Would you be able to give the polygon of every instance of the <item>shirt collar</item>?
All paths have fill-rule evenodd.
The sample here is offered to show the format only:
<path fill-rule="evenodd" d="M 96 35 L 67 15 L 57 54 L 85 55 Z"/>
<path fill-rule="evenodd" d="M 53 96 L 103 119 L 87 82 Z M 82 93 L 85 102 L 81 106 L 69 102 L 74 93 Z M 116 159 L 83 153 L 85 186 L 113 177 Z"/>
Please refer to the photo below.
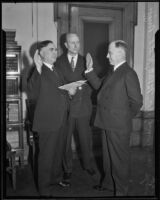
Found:
<path fill-rule="evenodd" d="M 118 64 L 114 66 L 114 71 L 121 65 L 127 61 L 123 61 Z"/>
<path fill-rule="evenodd" d="M 74 55 L 76 56 L 69 55 L 71 54 L 67 54 L 67 56 L 70 63 L 73 56 L 74 57 L 74 62 L 76 63 L 78 58 L 78 54 Z"/>
<path fill-rule="evenodd" d="M 53 70 L 54 65 L 48 64 L 50 63 L 43 62 L 52 72 Z"/>

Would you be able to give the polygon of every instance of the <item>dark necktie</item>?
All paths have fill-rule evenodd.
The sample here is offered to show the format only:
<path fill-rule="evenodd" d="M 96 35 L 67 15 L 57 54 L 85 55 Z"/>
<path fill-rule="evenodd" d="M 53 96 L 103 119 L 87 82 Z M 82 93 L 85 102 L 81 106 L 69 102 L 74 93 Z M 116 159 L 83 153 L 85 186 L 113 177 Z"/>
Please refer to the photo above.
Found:
<path fill-rule="evenodd" d="M 57 78 L 56 79 L 58 83 L 59 87 L 60 86 L 64 84 L 64 82 L 61 77 L 58 73 L 55 67 L 56 66 L 52 66 L 52 70 L 55 75 Z"/>
<path fill-rule="evenodd" d="M 72 69 L 73 73 L 75 69 L 74 64 L 74 57 L 71 58 L 71 64 L 70 62 Z"/>
<path fill-rule="evenodd" d="M 57 72 L 54 66 L 52 66 L 52 69 L 56 76 L 59 77 Z"/>

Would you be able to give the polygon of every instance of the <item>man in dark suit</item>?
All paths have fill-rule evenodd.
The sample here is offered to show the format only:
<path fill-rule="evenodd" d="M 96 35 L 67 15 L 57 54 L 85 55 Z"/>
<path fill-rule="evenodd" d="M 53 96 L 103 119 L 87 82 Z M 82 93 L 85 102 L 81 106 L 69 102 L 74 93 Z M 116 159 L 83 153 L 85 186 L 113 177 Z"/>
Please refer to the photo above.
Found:
<path fill-rule="evenodd" d="M 95 119 L 94 125 L 102 129 L 102 138 L 103 160 L 103 164 L 105 175 L 102 182 L 94 188 L 100 191 L 107 190 L 113 190 L 116 196 L 123 196 L 127 195 L 128 191 L 129 170 L 130 158 L 130 146 L 129 148 L 130 133 L 132 129 L 132 119 L 139 111 L 142 105 L 142 98 L 139 81 L 136 72 L 128 65 L 126 61 L 127 45 L 124 41 L 118 40 L 110 43 L 107 56 L 109 60 L 111 65 L 113 65 L 113 73 L 106 77 L 102 81 L 98 78 L 93 69 L 93 63 L 90 54 L 87 55 L 87 70 L 85 71 L 87 79 L 92 85 L 96 89 L 101 88 L 98 94 L 97 99 L 97 111 Z"/>
<path fill-rule="evenodd" d="M 32 75 L 28 81 L 28 91 L 31 97 L 36 101 L 36 105 L 34 114 L 33 125 L 33 131 L 38 132 L 39 138 L 39 146 L 38 169 L 38 179 L 39 191 L 40 195 L 47 196 L 51 195 L 51 189 L 53 185 L 57 184 L 61 184 L 63 174 L 62 167 L 62 161 L 64 149 L 66 141 L 66 130 L 68 102 L 69 98 L 68 94 L 57 88 L 65 83 L 63 78 L 61 74 L 57 70 L 55 71 L 54 63 L 55 63 L 57 56 L 57 51 L 55 46 L 52 41 L 47 40 L 40 43 L 37 51 L 36 52 L 35 57 L 38 62 L 35 62 L 36 66 Z M 43 63 L 39 63 L 39 65 L 36 63 L 41 62 L 41 59 Z"/>
<path fill-rule="evenodd" d="M 65 172 L 64 177 L 64 182 L 70 182 L 72 171 L 72 156 L 71 141 L 73 133 L 77 129 L 80 146 L 82 160 L 84 169 L 91 175 L 95 175 L 95 172 L 91 164 L 91 157 L 92 153 L 91 144 L 92 139 L 91 134 L 90 120 L 92 109 L 91 95 L 92 89 L 88 84 L 85 84 L 77 90 L 75 95 L 71 98 L 70 102 L 69 117 L 69 128 L 67 138 L 67 142 L 65 155 L 64 160 L 64 168 Z M 85 58 L 78 53 L 80 49 L 80 43 L 78 35 L 74 33 L 67 33 L 66 36 L 65 46 L 68 50 L 67 54 L 62 54 L 57 60 L 57 65 L 59 69 L 63 75 L 66 82 L 69 83 L 81 80 L 85 80 L 84 72 L 86 68 L 85 63 Z"/>

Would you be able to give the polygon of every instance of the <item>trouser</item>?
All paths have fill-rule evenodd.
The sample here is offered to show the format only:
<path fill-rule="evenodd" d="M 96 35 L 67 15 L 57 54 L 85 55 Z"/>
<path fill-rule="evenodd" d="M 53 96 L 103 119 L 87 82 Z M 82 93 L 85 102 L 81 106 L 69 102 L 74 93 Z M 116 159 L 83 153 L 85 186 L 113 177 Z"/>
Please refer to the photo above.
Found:
<path fill-rule="evenodd" d="M 83 165 L 84 169 L 90 169 L 91 167 L 91 163 L 92 149 L 91 147 L 92 143 L 91 130 L 90 123 L 90 119 L 88 116 L 84 117 L 75 118 L 70 116 L 68 126 L 69 124 L 68 131 L 66 147 L 65 150 L 66 148 L 64 159 L 64 163 L 63 161 L 64 167 L 64 171 L 67 173 L 72 173 L 72 164 L 73 166 L 72 159 L 72 150 L 71 146 L 72 136 L 76 128 L 77 130 L 80 147 L 80 149 Z"/>
<path fill-rule="evenodd" d="M 119 192 L 125 194 L 123 195 L 127 195 L 128 189 L 129 180 L 130 164 L 130 149 L 129 144 L 130 134 L 129 132 L 113 131 L 109 131 L 105 130 L 102 134 L 102 138 L 103 158 L 103 163 L 104 173 L 105 175 L 103 180 L 102 185 L 110 189 L 114 189 L 114 192 Z"/>
<path fill-rule="evenodd" d="M 39 191 L 41 194 L 45 194 L 49 193 L 50 187 L 55 184 L 62 180 L 63 173 L 62 164 L 63 157 L 65 144 L 66 142 L 66 133 L 67 135 L 66 126 L 66 115 L 63 120 L 62 126 L 61 126 L 59 130 L 55 131 L 47 132 L 39 132 L 39 146 L 38 165 L 38 181 Z"/>

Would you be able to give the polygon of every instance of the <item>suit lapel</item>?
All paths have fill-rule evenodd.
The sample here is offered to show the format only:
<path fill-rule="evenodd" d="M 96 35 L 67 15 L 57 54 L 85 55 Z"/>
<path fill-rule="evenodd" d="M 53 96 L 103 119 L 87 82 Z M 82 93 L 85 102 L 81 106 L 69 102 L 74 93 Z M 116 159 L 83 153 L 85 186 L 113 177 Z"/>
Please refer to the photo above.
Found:
<path fill-rule="evenodd" d="M 77 61 L 75 68 L 75 70 L 76 72 L 79 67 L 80 63 L 80 58 L 78 54 Z"/>
<path fill-rule="evenodd" d="M 104 88 L 107 87 L 108 84 L 115 79 L 117 79 L 123 70 L 125 65 L 126 65 L 126 62 L 124 63 L 117 68 L 116 71 L 113 72 L 111 76 L 107 79 L 108 80 L 104 82 L 103 86 Z"/>
<path fill-rule="evenodd" d="M 64 64 L 72 73 L 73 71 L 71 65 L 69 62 L 67 55 L 67 53 L 64 58 Z"/>
<path fill-rule="evenodd" d="M 73 71 L 77 74 L 82 74 L 85 70 L 85 63 L 82 56 L 78 54 L 78 56 L 75 70 Z"/>
<path fill-rule="evenodd" d="M 111 82 L 115 82 L 120 75 L 126 63 L 123 63 L 122 65 L 117 68 L 119 69 L 116 69 L 116 71 L 110 74 L 105 78 L 101 89 L 99 93 L 98 98 L 99 99 L 104 90 L 108 87 Z"/>
<path fill-rule="evenodd" d="M 45 74 L 46 72 L 48 77 L 49 75 L 58 87 L 59 86 L 63 83 L 62 82 L 57 72 L 53 71 L 50 70 L 47 66 L 43 65 L 44 70 Z"/>
<path fill-rule="evenodd" d="M 98 94 L 97 98 L 100 99 L 100 98 L 103 93 L 103 92 L 112 78 L 112 75 L 114 75 L 110 73 L 109 75 L 104 78 L 102 86 Z"/>
<path fill-rule="evenodd" d="M 69 70 L 73 73 L 78 70 L 81 65 L 81 60 L 79 54 L 78 55 L 77 61 L 74 72 L 73 71 L 68 59 L 67 55 L 65 55 L 64 60 L 65 65 L 69 68 Z M 67 63 L 67 64 L 66 65 L 66 63 Z"/>
<path fill-rule="evenodd" d="M 103 84 L 102 88 L 106 87 L 106 86 L 111 78 L 112 78 L 113 73 L 109 73 L 108 77 L 107 75 L 103 82 Z"/>

